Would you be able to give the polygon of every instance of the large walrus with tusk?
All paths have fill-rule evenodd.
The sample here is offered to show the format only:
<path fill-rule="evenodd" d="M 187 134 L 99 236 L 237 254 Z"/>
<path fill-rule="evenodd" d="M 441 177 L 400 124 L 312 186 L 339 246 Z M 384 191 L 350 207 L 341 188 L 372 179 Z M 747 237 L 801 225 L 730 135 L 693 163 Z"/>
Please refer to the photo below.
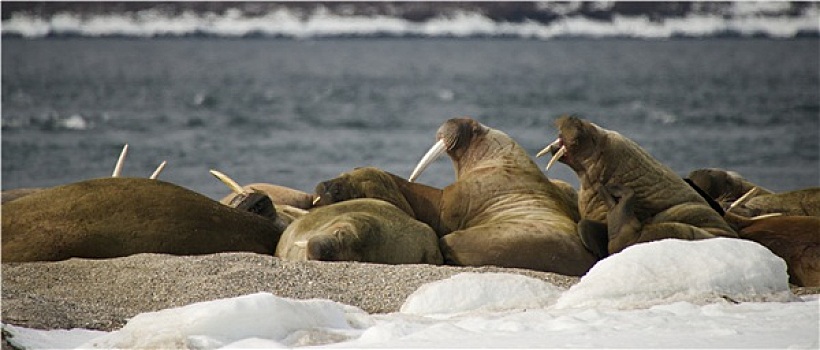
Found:
<path fill-rule="evenodd" d="M 246 251 L 272 255 L 284 227 L 279 226 L 272 220 L 247 212 L 231 208 L 185 188 L 158 180 L 119 177 L 89 180 L 45 189 L 2 205 L 2 261 L 53 261 L 74 258 L 113 258 L 139 253 L 162 253 L 182 255 L 203 254 L 231 251 Z"/>
<path fill-rule="evenodd" d="M 557 139 L 537 155 L 554 152 L 554 157 L 574 170 L 580 179 L 579 208 L 583 220 L 578 225 L 586 245 L 600 256 L 616 253 L 633 244 L 669 238 L 690 239 L 702 239 L 720 236 L 737 238 L 737 234 L 700 194 L 670 169 L 656 160 L 633 141 L 614 131 L 604 129 L 592 123 L 573 116 L 564 116 L 555 121 L 560 134 Z"/>
<path fill-rule="evenodd" d="M 275 256 L 289 260 L 349 261 L 391 264 L 440 264 L 444 261 L 438 246 L 438 238 L 433 230 L 427 225 L 414 219 L 394 205 L 382 200 L 364 198 L 351 200 L 315 208 L 289 225 L 282 235 L 276 249 Z"/>
<path fill-rule="evenodd" d="M 447 263 L 462 265 L 491 265 L 524 268 L 570 275 L 583 275 L 597 260 L 583 245 L 578 234 L 576 222 L 579 218 L 574 204 L 563 191 L 547 179 L 523 148 L 503 132 L 485 126 L 468 117 L 447 120 L 438 130 L 435 144 L 420 161 L 409 179 L 413 182 L 431 162 L 445 152 L 452 158 L 457 180 L 443 189 L 439 207 L 441 225 L 448 234 L 441 238 L 441 247 Z"/>

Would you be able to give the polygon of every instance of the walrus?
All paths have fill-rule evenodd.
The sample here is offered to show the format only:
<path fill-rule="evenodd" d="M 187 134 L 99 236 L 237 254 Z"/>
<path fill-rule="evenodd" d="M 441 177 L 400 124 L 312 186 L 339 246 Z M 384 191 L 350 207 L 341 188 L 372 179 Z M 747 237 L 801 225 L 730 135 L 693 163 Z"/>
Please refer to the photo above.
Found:
<path fill-rule="evenodd" d="M 438 239 L 434 231 L 429 226 L 414 219 L 394 205 L 381 200 L 364 198 L 351 200 L 315 208 L 289 225 L 282 235 L 276 249 L 275 256 L 289 260 L 351 261 L 390 264 L 443 264 L 443 259 L 438 246 Z"/>
<path fill-rule="evenodd" d="M 45 189 L 2 205 L 2 262 L 19 261 L 54 261 L 72 258 L 113 258 L 139 253 L 163 253 L 181 255 L 204 254 L 231 251 L 242 251 L 266 254 L 273 254 L 280 235 L 284 229 L 273 221 L 251 213 L 227 207 L 205 196 L 176 185 L 159 180 L 117 177 L 89 180 Z"/>
<path fill-rule="evenodd" d="M 211 169 L 210 173 L 228 187 L 233 192 L 219 200 L 223 205 L 252 212 L 279 222 L 282 226 L 287 226 L 298 218 L 305 214 L 313 205 L 315 201 L 313 196 L 304 192 L 283 186 L 263 183 L 258 183 L 242 186 L 224 173 Z"/>
<path fill-rule="evenodd" d="M 687 176 L 695 185 L 703 191 L 711 198 L 720 203 L 724 210 L 732 203 L 748 192 L 753 188 L 758 188 L 756 195 L 757 196 L 775 193 L 749 181 L 742 177 L 739 173 L 716 168 L 705 168 L 691 171 Z"/>
<path fill-rule="evenodd" d="M 773 213 L 779 213 L 789 216 L 811 216 L 820 217 L 820 187 L 812 187 L 793 191 L 756 196 L 737 206 L 734 212 L 741 215 L 749 217 L 758 216 Z"/>
<path fill-rule="evenodd" d="M 820 217 L 810 216 L 772 216 L 752 218 L 743 217 L 730 212 L 726 214 L 725 218 L 737 231 L 740 238 L 754 241 L 764 246 L 786 261 L 787 265 L 790 283 L 804 287 L 820 287 Z"/>
<path fill-rule="evenodd" d="M 446 263 L 458 265 L 491 265 L 532 269 L 576 276 L 583 275 L 598 260 L 583 246 L 577 231 L 578 212 L 573 210 L 575 206 L 564 191 L 550 181 L 527 154 L 524 149 L 505 133 L 488 127 L 470 118 L 457 118 L 446 121 L 436 132 L 436 142 L 415 168 L 409 180 L 414 181 L 432 161 L 446 152 L 452 160 L 457 180 L 443 189 L 440 206 L 440 222 L 447 234 L 440 239 Z"/>
<path fill-rule="evenodd" d="M 307 210 L 312 208 L 314 199 L 313 195 L 309 194 L 305 192 L 284 186 L 267 183 L 252 183 L 241 187 L 245 191 L 256 191 L 267 195 L 275 205 L 288 205 L 297 208 Z M 226 205 L 232 202 L 237 195 L 235 191 L 220 199 L 220 202 Z"/>
<path fill-rule="evenodd" d="M 600 257 L 619 252 L 630 245 L 667 238 L 676 238 L 694 240 L 721 236 L 736 238 L 737 234 L 700 194 L 669 168 L 656 160 L 636 143 L 614 131 L 608 130 L 574 116 L 565 116 L 557 119 L 556 123 L 559 133 L 558 139 L 542 150 L 538 155 L 552 152 L 557 159 L 575 171 L 579 178 L 580 185 L 578 205 L 582 219 L 579 226 L 585 245 Z M 631 214 L 625 217 L 608 214 L 616 204 L 622 203 Z M 619 218 L 618 222 L 608 223 L 613 218 Z M 612 232 L 607 229 L 612 227 L 620 228 Z M 600 246 L 606 246 L 606 251 L 601 251 Z M 608 190 L 616 190 L 617 195 Z M 605 244 L 596 241 L 603 239 Z"/>
<path fill-rule="evenodd" d="M 409 181 L 399 176 L 375 167 L 360 167 L 341 174 L 335 178 L 318 183 L 315 189 L 316 206 L 322 206 L 354 199 L 365 198 L 379 199 L 392 204 L 412 217 L 430 226 L 441 237 L 448 233 L 442 226 L 440 220 L 440 207 L 442 190 L 437 188 Z"/>

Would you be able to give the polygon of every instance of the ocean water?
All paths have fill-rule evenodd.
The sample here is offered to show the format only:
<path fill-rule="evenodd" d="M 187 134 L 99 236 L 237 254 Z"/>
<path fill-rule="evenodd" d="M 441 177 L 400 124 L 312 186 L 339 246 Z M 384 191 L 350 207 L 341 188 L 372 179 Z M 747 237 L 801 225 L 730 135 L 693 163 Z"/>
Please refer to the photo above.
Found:
<path fill-rule="evenodd" d="M 572 112 L 631 138 L 682 176 L 698 168 L 717 167 L 738 171 L 748 179 L 772 190 L 782 191 L 820 185 L 820 42 L 816 39 L 739 39 L 723 38 L 675 40 L 585 39 L 538 40 L 491 38 L 454 39 L 438 38 L 279 39 L 271 38 L 68 38 L 2 39 L 2 188 L 46 187 L 110 175 L 123 144 L 130 144 L 123 176 L 147 177 L 163 159 L 169 162 L 160 178 L 218 199 L 229 191 L 208 173 L 209 168 L 221 170 L 241 183 L 270 182 L 310 192 L 317 183 L 359 166 L 376 166 L 406 177 L 433 142 L 437 127 L 450 117 L 469 116 L 510 135 L 533 155 L 556 137 L 554 118 Z M 418 181 L 443 188 L 455 179 L 450 161 L 443 158 L 428 168 Z M 577 185 L 576 175 L 560 163 L 549 174 Z M 543 167 L 548 159 L 536 160 Z"/>

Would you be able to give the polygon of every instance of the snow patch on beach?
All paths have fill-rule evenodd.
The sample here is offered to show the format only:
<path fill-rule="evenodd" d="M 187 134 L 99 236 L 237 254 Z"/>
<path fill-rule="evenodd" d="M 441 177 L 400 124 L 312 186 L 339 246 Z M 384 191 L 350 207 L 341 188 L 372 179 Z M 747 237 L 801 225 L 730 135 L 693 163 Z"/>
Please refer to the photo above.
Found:
<path fill-rule="evenodd" d="M 499 311 L 512 309 L 543 308 L 553 303 L 560 295 L 563 289 L 546 282 L 537 279 L 515 274 L 497 273 L 462 273 L 443 280 L 421 286 L 417 291 L 410 295 L 402 306 L 400 312 L 411 314 L 425 315 L 448 314 L 479 311 Z"/>
<path fill-rule="evenodd" d="M 580 308 L 601 307 L 625 309 L 643 307 L 680 301 L 707 303 L 724 299 L 737 302 L 746 301 L 790 301 L 794 298 L 789 289 L 786 263 L 760 244 L 751 241 L 725 238 L 716 238 L 707 240 L 687 241 L 670 239 L 632 246 L 599 262 L 557 301 L 555 308 Z"/>
<path fill-rule="evenodd" d="M 348 338 L 345 332 L 352 330 L 358 316 L 367 315 L 359 309 L 327 300 L 294 300 L 277 297 L 269 293 L 257 293 L 234 298 L 192 304 L 181 307 L 136 315 L 121 329 L 83 344 L 81 348 L 181 348 L 214 349 L 229 345 L 236 346 L 237 342 L 246 343 L 246 339 L 262 339 L 279 347 L 299 345 L 314 345 L 340 341 Z"/>
<path fill-rule="evenodd" d="M 783 261 L 756 243 L 733 239 L 711 239 L 700 241 L 667 240 L 637 245 L 600 262 L 575 286 L 566 291 L 543 281 L 512 274 L 488 273 L 466 273 L 422 286 L 407 299 L 400 312 L 388 314 L 368 314 L 357 308 L 325 300 L 294 300 L 263 293 L 193 304 L 182 307 L 137 315 L 120 330 L 103 334 L 86 330 L 43 331 L 5 325 L 13 343 L 33 348 L 51 348 L 72 337 L 71 344 L 79 344 L 78 338 L 86 338 L 85 348 L 121 348 L 144 347 L 213 349 L 222 348 L 269 348 L 311 346 L 332 347 L 432 347 L 513 348 L 524 347 L 575 348 L 579 347 L 636 348 L 683 347 L 696 348 L 818 348 L 818 295 L 796 298 L 788 289 Z"/>

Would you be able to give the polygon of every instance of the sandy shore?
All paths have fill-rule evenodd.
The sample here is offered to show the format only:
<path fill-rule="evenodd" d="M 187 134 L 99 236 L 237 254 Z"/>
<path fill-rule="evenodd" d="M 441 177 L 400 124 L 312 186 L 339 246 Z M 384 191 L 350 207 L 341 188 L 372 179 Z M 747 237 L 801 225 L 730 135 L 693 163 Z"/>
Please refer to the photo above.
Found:
<path fill-rule="evenodd" d="M 58 328 L 81 328 L 107 330 L 120 328 L 131 317 L 139 313 L 153 311 L 198 302 L 243 295 L 256 292 L 269 292 L 279 296 L 299 299 L 324 298 L 359 307 L 370 313 L 396 312 L 407 297 L 422 284 L 446 278 L 461 272 L 510 272 L 541 279 L 559 286 L 568 287 L 577 282 L 578 278 L 527 270 L 490 267 L 473 268 L 423 265 L 386 265 L 355 263 L 335 263 L 283 261 L 274 257 L 249 253 L 222 253 L 211 255 L 182 257 L 156 254 L 141 254 L 129 257 L 105 260 L 74 259 L 58 262 L 26 263 L 7 263 L 2 265 L 2 322 L 33 328 L 47 329 Z"/>

